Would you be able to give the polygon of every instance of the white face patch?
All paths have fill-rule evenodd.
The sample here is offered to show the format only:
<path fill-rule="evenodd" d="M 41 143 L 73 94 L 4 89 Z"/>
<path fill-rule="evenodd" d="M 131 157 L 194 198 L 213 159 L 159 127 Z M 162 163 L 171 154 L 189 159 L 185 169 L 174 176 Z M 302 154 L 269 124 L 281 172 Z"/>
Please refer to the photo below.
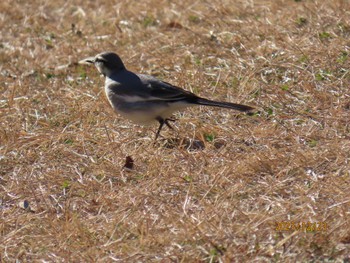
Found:
<path fill-rule="evenodd" d="M 104 67 L 103 62 L 95 62 L 95 65 L 98 71 L 102 74 L 104 74 Z"/>
<path fill-rule="evenodd" d="M 96 58 L 94 64 L 97 69 L 101 75 L 108 76 L 112 75 L 113 71 L 114 70 L 109 69 L 106 65 L 106 61 L 98 58 Z"/>

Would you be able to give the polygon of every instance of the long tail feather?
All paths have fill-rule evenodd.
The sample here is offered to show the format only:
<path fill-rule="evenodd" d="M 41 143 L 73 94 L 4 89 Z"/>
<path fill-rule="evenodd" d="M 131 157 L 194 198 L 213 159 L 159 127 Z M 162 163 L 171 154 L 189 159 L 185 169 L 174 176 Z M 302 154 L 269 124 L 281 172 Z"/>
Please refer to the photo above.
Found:
<path fill-rule="evenodd" d="M 198 99 L 196 102 L 197 104 L 202 105 L 209 106 L 220 107 L 225 108 L 232 109 L 244 112 L 246 111 L 250 111 L 254 109 L 253 107 L 248 106 L 240 104 L 233 103 L 227 102 L 222 102 L 214 101 L 202 98 L 198 98 Z"/>

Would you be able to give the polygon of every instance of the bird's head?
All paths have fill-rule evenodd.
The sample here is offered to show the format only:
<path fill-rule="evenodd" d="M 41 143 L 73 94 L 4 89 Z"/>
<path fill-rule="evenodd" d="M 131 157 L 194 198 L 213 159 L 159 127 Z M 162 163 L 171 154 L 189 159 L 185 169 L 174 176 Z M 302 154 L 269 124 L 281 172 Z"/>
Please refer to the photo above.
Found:
<path fill-rule="evenodd" d="M 125 67 L 122 61 L 118 55 L 112 52 L 104 52 L 99 54 L 94 57 L 90 57 L 79 61 L 79 64 L 94 64 L 100 73 L 107 77 L 110 76 L 115 73 L 122 70 L 125 70 Z"/>

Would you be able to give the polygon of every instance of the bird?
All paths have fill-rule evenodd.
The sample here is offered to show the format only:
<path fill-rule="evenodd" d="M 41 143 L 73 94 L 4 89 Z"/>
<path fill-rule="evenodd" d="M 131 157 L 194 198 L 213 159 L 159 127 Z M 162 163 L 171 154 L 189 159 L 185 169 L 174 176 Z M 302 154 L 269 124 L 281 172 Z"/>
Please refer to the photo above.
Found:
<path fill-rule="evenodd" d="M 172 129 L 174 128 L 168 123 L 176 121 L 170 116 L 175 112 L 191 106 L 199 105 L 226 108 L 246 112 L 252 111 L 254 108 L 250 106 L 228 102 L 224 102 L 212 100 L 200 97 L 191 92 L 178 87 L 149 75 L 135 73 L 127 69 L 119 55 L 113 52 L 101 52 L 93 57 L 89 57 L 79 61 L 79 64 L 93 64 L 97 69 L 105 78 L 105 84 L 104 88 L 107 99 L 115 112 L 137 124 L 149 124 L 157 120 L 159 126 L 155 138 L 156 141 L 164 125 Z"/>

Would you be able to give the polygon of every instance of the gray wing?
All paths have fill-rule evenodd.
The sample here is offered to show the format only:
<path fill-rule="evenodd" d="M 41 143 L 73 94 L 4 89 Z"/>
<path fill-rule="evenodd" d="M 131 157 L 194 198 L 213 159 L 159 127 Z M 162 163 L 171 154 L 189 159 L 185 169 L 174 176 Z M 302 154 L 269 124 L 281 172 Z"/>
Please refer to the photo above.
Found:
<path fill-rule="evenodd" d="M 170 101 L 182 101 L 180 100 L 189 101 L 194 100 L 198 97 L 194 94 L 181 88 L 172 85 L 166 82 L 161 81 L 154 77 L 148 75 L 140 74 L 136 74 L 129 71 L 126 71 L 112 79 L 115 81 L 107 86 L 117 95 L 122 96 L 136 97 L 140 97 L 144 99 L 155 100 Z"/>
<path fill-rule="evenodd" d="M 111 100 L 120 100 L 126 102 L 133 102 L 127 107 L 138 107 L 146 109 L 152 104 L 155 105 L 179 102 L 185 102 L 183 103 L 211 106 L 227 108 L 242 111 L 250 111 L 254 109 L 249 106 L 227 102 L 222 102 L 210 100 L 196 96 L 195 94 L 172 85 L 166 82 L 161 81 L 152 76 L 140 74 L 136 74 L 129 71 L 124 71 L 111 79 L 113 81 L 107 84 L 112 93 L 107 95 L 112 97 Z"/>
<path fill-rule="evenodd" d="M 181 88 L 175 86 L 169 83 L 162 81 L 159 80 L 151 76 L 145 75 L 141 75 L 141 74 L 137 76 L 139 76 L 141 80 L 147 88 L 148 91 L 151 97 L 160 98 L 158 99 L 171 101 L 186 100 L 190 100 L 195 98 L 198 97 L 194 94 Z"/>

